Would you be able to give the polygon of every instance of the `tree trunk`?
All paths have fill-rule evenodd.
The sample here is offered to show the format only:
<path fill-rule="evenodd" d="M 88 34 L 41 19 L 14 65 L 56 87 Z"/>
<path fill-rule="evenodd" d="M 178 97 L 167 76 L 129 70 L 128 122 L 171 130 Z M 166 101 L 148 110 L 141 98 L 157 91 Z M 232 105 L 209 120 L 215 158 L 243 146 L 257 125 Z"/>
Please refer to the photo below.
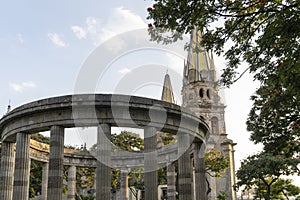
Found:
<path fill-rule="evenodd" d="M 271 186 L 269 185 L 267 185 L 267 191 L 266 195 L 265 200 L 270 200 Z"/>

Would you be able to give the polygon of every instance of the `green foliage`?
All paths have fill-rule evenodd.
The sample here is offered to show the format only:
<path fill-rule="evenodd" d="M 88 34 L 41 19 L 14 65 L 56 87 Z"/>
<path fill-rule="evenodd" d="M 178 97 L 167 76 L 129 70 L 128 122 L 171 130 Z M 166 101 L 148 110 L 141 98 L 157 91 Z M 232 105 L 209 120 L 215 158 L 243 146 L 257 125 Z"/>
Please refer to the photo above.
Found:
<path fill-rule="evenodd" d="M 205 164 L 207 173 L 212 172 L 214 172 L 214 176 L 217 177 L 221 177 L 221 173 L 225 171 L 229 166 L 229 159 L 220 152 L 212 149 L 212 150 L 209 151 L 205 153 Z"/>
<path fill-rule="evenodd" d="M 43 163 L 33 160 L 31 160 L 30 167 L 30 180 L 29 193 L 29 197 L 32 198 L 38 195 L 39 194 L 41 194 L 42 176 L 42 169 Z"/>
<path fill-rule="evenodd" d="M 286 179 L 277 179 L 270 187 L 270 194 L 271 195 L 267 196 L 267 192 L 268 190 L 266 186 L 261 180 L 256 182 L 255 189 L 255 193 L 257 198 L 265 197 L 265 198 L 282 200 L 289 199 L 292 197 L 300 197 L 300 196 L 298 196 L 300 192 L 300 188 L 292 184 L 292 182 L 290 179 L 284 180 Z"/>
<path fill-rule="evenodd" d="M 238 187 L 245 186 L 245 190 L 255 187 L 259 186 L 260 190 L 264 185 L 264 195 L 265 199 L 270 199 L 271 193 L 271 186 L 278 180 L 280 176 L 285 175 L 289 175 L 293 173 L 294 169 L 290 166 L 294 165 L 295 160 L 293 159 L 278 155 L 273 155 L 269 153 L 262 152 L 262 153 L 247 157 L 246 159 L 241 162 L 241 166 L 238 170 L 236 174 L 237 178 L 239 179 L 236 185 Z M 260 191 L 259 194 L 263 194 Z"/>
<path fill-rule="evenodd" d="M 117 191 L 118 190 L 120 189 L 120 170 L 114 169 L 112 169 L 111 172 L 111 177 L 112 175 L 111 180 L 111 184 L 113 189 Z"/>
<path fill-rule="evenodd" d="M 81 200 L 94 200 L 95 198 L 95 196 L 93 195 L 80 195 Z"/>
<path fill-rule="evenodd" d="M 181 38 L 182 34 L 187 34 L 196 26 L 204 33 L 201 46 L 205 46 L 207 50 L 212 50 L 219 55 L 223 53 L 228 63 L 223 71 L 221 83 L 228 87 L 235 82 L 247 71 L 253 74 L 255 79 L 261 82 L 261 86 L 253 97 L 254 103 L 248 119 L 248 129 L 251 133 L 251 140 L 265 145 L 265 150 L 279 153 L 283 153 L 287 156 L 299 159 L 300 137 L 300 95 L 299 91 L 300 83 L 300 0 L 289 0 L 285 1 L 277 0 L 207 0 L 203 1 L 185 0 L 180 1 L 170 0 L 156 0 L 154 5 L 148 9 L 148 17 L 153 23 L 149 24 L 149 32 L 153 40 L 167 44 Z M 243 67 L 242 63 L 247 63 L 248 67 Z"/>
<path fill-rule="evenodd" d="M 95 169 L 93 168 L 89 168 L 77 167 L 76 170 L 76 188 L 79 189 L 84 189 L 88 190 L 92 188 L 93 188 L 94 184 L 94 179 Z"/>
<path fill-rule="evenodd" d="M 142 168 L 138 168 L 134 169 L 134 170 L 130 172 L 129 177 L 128 184 L 129 182 L 129 187 L 134 187 L 136 189 L 140 190 L 144 190 L 144 169 Z"/>
<path fill-rule="evenodd" d="M 247 158 L 242 163 L 241 167 L 237 172 L 238 181 L 237 186 L 245 185 L 248 189 L 260 182 L 266 187 L 264 197 L 270 200 L 271 192 L 271 187 L 281 175 L 285 175 L 299 173 L 300 153 L 300 64 L 300 0 L 208 0 L 202 1 L 184 0 L 180 1 L 170 0 L 156 0 L 154 6 L 148 9 L 148 19 L 153 20 L 153 24 L 149 24 L 149 33 L 153 40 L 167 44 L 181 38 L 182 34 L 190 33 L 192 29 L 196 26 L 204 33 L 201 45 L 215 52 L 219 55 L 223 53 L 228 63 L 222 73 L 220 83 L 228 87 L 235 82 L 247 71 L 253 74 L 255 79 L 262 84 L 251 98 L 254 103 L 247 121 L 247 130 L 251 132 L 251 140 L 255 143 L 263 143 L 265 152 Z M 242 67 L 241 63 L 248 63 L 247 67 Z"/>
<path fill-rule="evenodd" d="M 50 144 L 50 138 L 42 135 L 43 134 L 37 133 L 35 134 L 31 134 L 31 139 L 32 139 L 39 142 L 46 144 Z"/>
<path fill-rule="evenodd" d="M 140 151 L 144 149 L 144 141 L 143 139 L 138 136 L 140 135 L 131 132 L 125 131 L 123 131 L 119 134 L 112 134 L 111 136 L 111 140 L 114 145 L 115 145 L 115 149 L 120 149 L 126 151 L 132 152 L 133 151 Z"/>
<path fill-rule="evenodd" d="M 226 192 L 222 191 L 218 193 L 220 194 L 217 195 L 217 199 L 220 200 L 226 200 L 228 195 L 227 194 Z"/>
<path fill-rule="evenodd" d="M 271 199 L 289 199 L 289 197 L 296 196 L 298 196 L 300 193 L 300 188 L 292 184 L 292 182 L 290 179 L 284 180 L 286 179 L 279 179 L 272 185 L 271 190 Z"/>

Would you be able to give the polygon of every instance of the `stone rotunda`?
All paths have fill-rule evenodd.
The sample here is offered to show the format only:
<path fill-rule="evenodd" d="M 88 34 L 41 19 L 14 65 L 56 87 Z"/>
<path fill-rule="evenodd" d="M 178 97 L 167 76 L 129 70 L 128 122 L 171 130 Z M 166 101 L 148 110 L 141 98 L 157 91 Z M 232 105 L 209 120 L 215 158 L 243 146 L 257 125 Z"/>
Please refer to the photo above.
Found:
<path fill-rule="evenodd" d="M 104 94 L 92 94 L 72 95 L 49 98 L 40 100 L 23 105 L 12 110 L 0 119 L 0 128 L 2 147 L 0 170 L 0 200 L 28 200 L 30 168 L 31 159 L 43 162 L 43 179 L 41 199 L 46 200 L 62 200 L 63 166 L 69 166 L 68 176 L 68 200 L 75 200 L 76 178 L 76 167 L 90 167 L 95 168 L 95 176 L 96 200 L 111 200 L 111 177 L 110 170 L 114 168 L 121 169 L 120 200 L 128 200 L 128 170 L 144 166 L 145 200 L 160 200 L 158 193 L 157 169 L 159 165 L 167 165 L 167 200 L 175 200 L 177 192 L 180 200 L 199 200 L 216 199 L 217 194 L 222 191 L 228 193 L 228 199 L 236 200 L 233 189 L 234 179 L 234 171 L 233 142 L 227 138 L 225 127 L 224 114 L 225 106 L 221 103 L 216 84 L 216 78 L 213 60 L 205 49 L 200 47 L 200 51 L 193 51 L 191 47 L 184 67 L 182 97 L 182 106 L 175 105 L 170 75 L 166 74 L 161 100 L 126 95 Z M 140 153 L 118 152 L 112 152 L 111 135 L 112 126 L 139 128 L 144 128 L 144 152 Z M 97 127 L 97 150 L 95 155 L 75 151 L 71 152 L 64 149 L 64 141 L 65 129 L 74 127 Z M 211 190 L 207 198 L 207 187 L 203 152 L 204 148 L 217 150 L 224 153 L 230 160 L 230 166 L 220 179 L 213 178 L 209 179 Z M 50 145 L 40 144 L 30 140 L 31 134 L 50 130 Z M 176 137 L 177 142 L 165 147 L 158 147 L 158 135 L 167 133 Z M 191 35 L 191 46 L 197 46 L 201 39 L 201 34 L 196 28 Z M 178 168 L 174 166 L 178 163 Z"/>

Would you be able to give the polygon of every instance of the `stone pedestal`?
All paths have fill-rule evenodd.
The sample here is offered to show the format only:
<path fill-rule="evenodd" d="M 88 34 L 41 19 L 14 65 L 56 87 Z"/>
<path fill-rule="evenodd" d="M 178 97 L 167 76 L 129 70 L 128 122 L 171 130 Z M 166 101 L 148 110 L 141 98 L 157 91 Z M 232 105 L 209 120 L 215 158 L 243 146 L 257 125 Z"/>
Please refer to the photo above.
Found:
<path fill-rule="evenodd" d="M 128 186 L 128 176 L 129 170 L 125 169 L 121 169 L 120 186 L 120 200 L 127 200 L 129 199 Z"/>
<path fill-rule="evenodd" d="M 50 138 L 50 145 L 49 166 L 48 187 L 48 192 L 47 199 L 50 200 L 62 200 L 62 196 L 63 176 L 63 164 L 64 142 L 64 128 L 60 126 L 53 126 L 51 127 Z"/>
<path fill-rule="evenodd" d="M 168 200 L 176 200 L 176 180 L 175 163 L 173 162 L 171 163 L 169 163 L 167 167 L 167 192 Z"/>
<path fill-rule="evenodd" d="M 157 170 L 157 153 L 156 149 L 157 145 L 157 140 L 156 129 L 152 127 L 148 127 L 144 129 L 144 173 L 145 193 L 145 200 L 151 200 L 158 199 Z"/>
<path fill-rule="evenodd" d="M 178 160 L 178 184 L 179 200 L 191 200 L 192 198 L 192 193 L 191 176 L 192 170 L 191 165 L 190 154 L 189 149 L 190 151 L 190 139 L 188 134 L 179 133 L 178 138 L 178 152 L 180 157 Z"/>
<path fill-rule="evenodd" d="M 108 124 L 101 124 L 98 126 L 97 141 L 97 153 L 96 158 L 97 156 L 96 183 L 96 200 L 100 200 L 105 199 L 109 200 L 111 197 L 111 172 L 110 174 L 111 166 L 111 126 Z"/>
<path fill-rule="evenodd" d="M 202 143 L 198 142 L 196 143 L 194 143 L 194 148 L 193 152 L 194 156 L 194 160 L 195 178 L 194 182 L 195 186 L 195 200 L 207 200 L 208 198 L 206 194 L 207 191 L 205 173 L 205 167 L 204 152 L 201 153 L 200 150 Z"/>
<path fill-rule="evenodd" d="M 30 135 L 25 133 L 17 133 L 16 148 L 15 168 L 14 177 L 13 199 L 28 200 L 29 196 L 29 187 L 30 167 L 30 159 L 29 155 L 30 139 Z"/>
<path fill-rule="evenodd" d="M 75 200 L 76 186 L 76 166 L 70 166 L 68 170 L 68 181 L 67 179 L 68 185 L 68 192 L 67 199 L 70 200 Z"/>
<path fill-rule="evenodd" d="M 1 159 L 0 178 L 0 199 L 11 200 L 12 200 L 13 192 L 14 171 L 15 163 L 15 143 L 3 142 L 2 143 Z"/>
<path fill-rule="evenodd" d="M 41 199 L 43 200 L 47 200 L 47 196 L 48 184 L 48 178 L 49 168 L 49 164 L 47 163 L 43 163 L 42 174 L 42 180 Z"/>

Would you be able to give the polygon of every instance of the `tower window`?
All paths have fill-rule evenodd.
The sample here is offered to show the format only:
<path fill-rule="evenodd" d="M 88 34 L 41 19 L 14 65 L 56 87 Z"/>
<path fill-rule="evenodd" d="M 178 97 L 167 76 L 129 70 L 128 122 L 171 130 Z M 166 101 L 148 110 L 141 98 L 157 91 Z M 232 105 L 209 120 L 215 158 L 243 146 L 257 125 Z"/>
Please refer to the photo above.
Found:
<path fill-rule="evenodd" d="M 207 93 L 207 97 L 210 99 L 211 98 L 210 94 L 210 90 L 208 88 Z"/>
<path fill-rule="evenodd" d="M 202 87 L 199 92 L 199 95 L 202 99 L 204 96 L 204 92 Z"/>

